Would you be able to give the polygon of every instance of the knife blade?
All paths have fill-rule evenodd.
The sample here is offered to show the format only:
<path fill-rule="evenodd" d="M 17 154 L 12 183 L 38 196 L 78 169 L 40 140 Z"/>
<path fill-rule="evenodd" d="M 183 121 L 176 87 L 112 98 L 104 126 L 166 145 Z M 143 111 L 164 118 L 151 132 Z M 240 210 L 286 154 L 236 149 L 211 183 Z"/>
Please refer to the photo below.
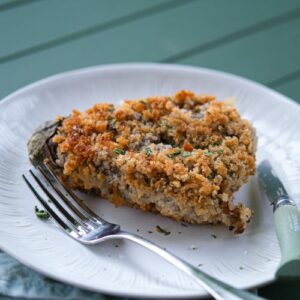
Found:
<path fill-rule="evenodd" d="M 282 279 L 300 279 L 300 213 L 297 208 L 295 203 L 288 193 L 275 171 L 268 160 L 265 160 L 260 163 L 257 169 L 259 181 L 269 201 L 273 206 L 275 225 L 276 233 L 278 238 L 281 251 L 281 263 L 276 273 L 276 277 Z"/>
<path fill-rule="evenodd" d="M 267 196 L 267 198 L 270 202 L 271 204 L 276 205 L 276 201 L 277 202 L 282 198 L 290 199 L 286 190 L 284 186 L 278 177 L 275 171 L 271 166 L 270 162 L 267 160 L 263 160 L 259 165 L 257 169 L 258 174 L 260 183 L 262 186 Z"/>

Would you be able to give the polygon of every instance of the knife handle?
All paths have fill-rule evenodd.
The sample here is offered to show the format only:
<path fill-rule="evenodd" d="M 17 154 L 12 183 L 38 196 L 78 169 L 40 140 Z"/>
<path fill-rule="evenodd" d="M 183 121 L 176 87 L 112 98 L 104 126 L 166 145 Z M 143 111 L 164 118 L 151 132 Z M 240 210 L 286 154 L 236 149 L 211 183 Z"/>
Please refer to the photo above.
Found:
<path fill-rule="evenodd" d="M 274 213 L 276 231 L 279 242 L 280 247 L 282 256 L 281 261 L 281 266 L 293 260 L 300 260 L 300 212 L 292 201 L 288 199 L 283 199 L 286 200 L 281 202 L 282 204 L 277 207 Z"/>

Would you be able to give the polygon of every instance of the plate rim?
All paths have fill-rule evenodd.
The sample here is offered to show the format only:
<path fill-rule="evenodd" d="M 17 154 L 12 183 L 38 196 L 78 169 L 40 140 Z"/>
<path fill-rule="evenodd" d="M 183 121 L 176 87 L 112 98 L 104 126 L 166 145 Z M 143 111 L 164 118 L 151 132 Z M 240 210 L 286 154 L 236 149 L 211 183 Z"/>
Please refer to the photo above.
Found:
<path fill-rule="evenodd" d="M 93 66 L 71 70 L 46 77 L 20 88 L 6 96 L 0 101 L 0 109 L 11 101 L 17 101 L 17 96 L 25 92 L 40 86 L 46 84 L 68 77 L 87 74 L 93 72 L 109 70 L 131 69 L 152 70 L 167 69 L 171 71 L 194 71 L 212 75 L 224 76 L 229 79 L 233 79 L 267 93 L 276 97 L 276 101 L 283 102 L 300 111 L 300 107 L 298 103 L 290 98 L 262 84 L 235 74 L 230 73 L 213 69 L 186 65 L 155 63 L 132 62 L 134 63 L 128 63 L 106 64 Z M 43 275 L 83 289 L 95 292 L 118 296 L 122 296 L 136 298 L 140 297 L 147 298 L 182 299 L 183 297 L 188 298 L 196 298 L 208 296 L 206 294 L 200 294 L 193 290 L 186 290 L 184 295 L 181 296 L 177 294 L 170 295 L 160 294 L 154 290 L 151 295 L 148 293 L 136 292 L 124 291 L 126 292 L 113 291 L 109 288 L 101 287 L 92 287 L 85 284 L 75 283 L 59 274 L 57 275 L 51 274 L 44 270 L 43 266 L 39 267 L 25 260 L 17 254 L 11 249 L 5 245 L 0 245 L 0 249 L 31 269 L 37 271 Z M 273 276 L 269 276 L 265 281 L 260 284 L 255 284 L 245 287 L 248 289 L 254 288 L 265 285 L 275 279 L 275 273 Z"/>
<path fill-rule="evenodd" d="M 215 69 L 181 64 L 158 63 L 148 62 L 131 62 L 127 63 L 103 64 L 70 70 L 51 75 L 38 80 L 26 85 L 3 97 L 0 101 L 0 107 L 12 98 L 19 94 L 43 84 L 53 81 L 58 80 L 66 76 L 70 76 L 77 75 L 81 73 L 86 73 L 95 72 L 100 69 L 111 69 L 130 68 L 141 69 L 146 68 L 151 69 L 170 68 L 175 70 L 177 69 L 195 71 L 201 71 L 207 73 L 220 75 L 233 78 L 242 82 L 249 84 L 269 93 L 277 97 L 279 96 L 278 101 L 286 102 L 298 109 L 300 109 L 300 105 L 296 101 L 281 93 L 263 84 L 251 79 L 238 75 L 228 72 Z"/>

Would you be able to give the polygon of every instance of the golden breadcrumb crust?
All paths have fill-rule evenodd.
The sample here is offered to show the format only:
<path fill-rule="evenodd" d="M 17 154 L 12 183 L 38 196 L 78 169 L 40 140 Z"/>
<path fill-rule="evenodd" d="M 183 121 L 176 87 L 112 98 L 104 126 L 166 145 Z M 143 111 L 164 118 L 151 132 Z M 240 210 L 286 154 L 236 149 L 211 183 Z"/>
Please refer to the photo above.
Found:
<path fill-rule="evenodd" d="M 251 216 L 251 210 L 240 204 L 235 206 L 232 201 L 233 194 L 255 171 L 255 136 L 253 128 L 249 122 L 241 118 L 235 107 L 216 100 L 213 96 L 202 95 L 198 96 L 191 91 L 178 91 L 173 97 L 161 96 L 135 100 L 127 100 L 118 108 L 110 104 L 97 104 L 83 113 L 73 110 L 71 115 L 63 119 L 57 133 L 52 140 L 57 146 L 57 164 L 63 168 L 64 179 L 73 187 L 89 191 L 96 191 L 117 205 L 125 204 L 138 207 L 146 211 L 158 211 L 163 215 L 193 223 L 223 223 L 238 233 L 242 232 Z"/>

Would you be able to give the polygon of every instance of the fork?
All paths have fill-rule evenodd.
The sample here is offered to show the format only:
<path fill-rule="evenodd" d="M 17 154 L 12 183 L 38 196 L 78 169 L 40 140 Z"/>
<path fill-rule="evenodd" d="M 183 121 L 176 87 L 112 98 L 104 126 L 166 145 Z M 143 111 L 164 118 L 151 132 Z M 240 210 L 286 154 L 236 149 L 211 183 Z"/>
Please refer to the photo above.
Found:
<path fill-rule="evenodd" d="M 79 197 L 60 180 L 59 180 L 50 164 L 46 163 L 40 163 L 33 168 L 29 170 L 28 175 L 21 175 L 30 189 L 41 204 L 53 219 L 63 230 L 68 235 L 77 241 L 86 245 L 92 245 L 113 239 L 127 239 L 140 245 L 155 253 L 194 279 L 212 296 L 218 300 L 225 300 L 229 299 L 234 300 L 242 299 L 249 300 L 265 299 L 246 291 L 241 290 L 227 284 L 219 280 L 200 270 L 182 259 L 140 236 L 121 230 L 119 225 L 110 223 L 100 217 L 87 207 Z"/>

